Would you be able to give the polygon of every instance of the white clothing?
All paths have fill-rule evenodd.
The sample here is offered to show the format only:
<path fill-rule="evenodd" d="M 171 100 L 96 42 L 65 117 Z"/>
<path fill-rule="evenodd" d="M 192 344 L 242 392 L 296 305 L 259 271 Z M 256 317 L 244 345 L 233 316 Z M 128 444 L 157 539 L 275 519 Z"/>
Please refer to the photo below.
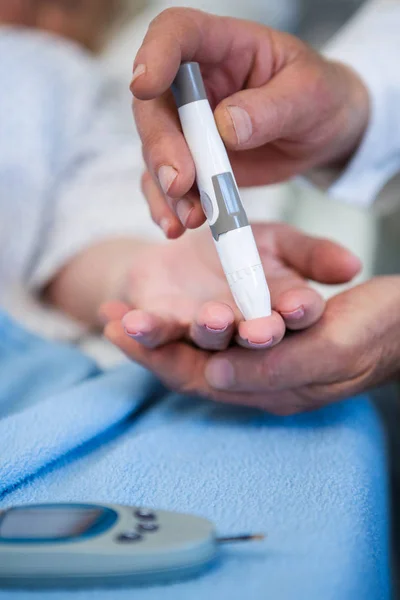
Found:
<path fill-rule="evenodd" d="M 95 60 L 75 45 L 45 34 L 22 29 L 0 27 L 0 79 L 2 91 L 0 95 L 0 304 L 12 312 L 16 295 L 22 291 L 34 291 L 44 285 L 70 258 L 89 246 L 106 238 L 124 236 L 154 236 L 161 239 L 161 234 L 151 220 L 140 189 L 140 180 L 143 168 L 140 145 L 133 125 L 127 128 L 125 119 L 120 119 L 120 100 Z"/>
<path fill-rule="evenodd" d="M 355 17 L 332 41 L 326 49 L 326 55 L 349 65 L 359 74 L 369 90 L 371 110 L 369 124 L 360 146 L 347 167 L 328 189 L 329 194 L 336 199 L 362 206 L 371 205 L 386 183 L 396 174 L 400 172 L 400 70 L 399 66 L 400 48 L 400 0 L 375 0 L 366 4 Z"/>

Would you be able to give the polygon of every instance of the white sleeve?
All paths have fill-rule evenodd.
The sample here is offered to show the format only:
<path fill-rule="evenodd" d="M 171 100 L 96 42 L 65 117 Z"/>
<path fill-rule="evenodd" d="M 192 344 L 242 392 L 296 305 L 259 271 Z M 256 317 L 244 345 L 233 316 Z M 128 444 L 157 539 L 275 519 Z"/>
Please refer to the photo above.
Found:
<path fill-rule="evenodd" d="M 54 188 L 48 226 L 39 254 L 30 274 L 30 285 L 37 289 L 47 283 L 58 270 L 74 256 L 91 245 L 110 238 L 127 237 L 162 239 L 161 233 L 151 220 L 147 205 L 140 188 L 140 182 L 144 166 L 141 153 L 141 145 L 133 124 L 129 128 L 125 118 L 120 118 L 123 113 L 119 95 L 115 91 L 111 82 L 92 64 L 86 69 L 81 69 L 67 90 L 72 97 L 65 118 L 67 124 L 64 134 L 65 155 Z"/>
<path fill-rule="evenodd" d="M 369 125 L 360 146 L 346 168 L 331 185 L 328 190 L 331 196 L 337 199 L 362 206 L 370 205 L 384 186 L 400 169 L 400 71 L 399 67 L 400 47 L 400 0 L 375 0 L 367 4 L 327 48 L 325 53 L 327 57 L 348 64 L 360 75 L 370 92 L 371 111 Z"/>

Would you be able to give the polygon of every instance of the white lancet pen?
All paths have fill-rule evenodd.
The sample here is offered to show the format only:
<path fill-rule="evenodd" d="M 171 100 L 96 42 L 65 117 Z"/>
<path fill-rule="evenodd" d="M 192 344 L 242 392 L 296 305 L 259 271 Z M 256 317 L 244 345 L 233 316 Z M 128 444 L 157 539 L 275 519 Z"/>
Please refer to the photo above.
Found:
<path fill-rule="evenodd" d="M 212 110 L 206 95 L 205 89 L 198 63 L 188 62 L 181 65 L 173 84 L 172 89 L 179 113 L 182 130 L 195 164 L 197 184 L 203 209 L 212 233 L 221 263 L 235 301 L 245 320 L 269 316 L 271 312 L 270 295 L 261 261 L 252 230 L 242 203 L 227 152 L 217 128 Z"/>

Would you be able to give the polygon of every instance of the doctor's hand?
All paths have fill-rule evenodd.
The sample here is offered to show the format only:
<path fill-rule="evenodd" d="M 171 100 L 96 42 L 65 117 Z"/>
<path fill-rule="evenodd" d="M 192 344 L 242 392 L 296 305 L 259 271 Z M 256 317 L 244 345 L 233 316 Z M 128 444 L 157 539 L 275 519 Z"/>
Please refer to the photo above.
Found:
<path fill-rule="evenodd" d="M 182 392 L 199 394 L 223 402 L 253 406 L 281 416 L 314 409 L 364 391 L 398 375 L 400 360 L 400 319 L 398 309 L 400 301 L 400 276 L 377 278 L 334 297 L 328 301 L 323 316 L 312 328 L 289 335 L 275 348 L 255 353 L 241 348 L 231 348 L 226 351 L 212 354 L 188 346 L 181 342 L 153 351 L 148 350 L 129 340 L 115 321 L 107 327 L 107 335 L 130 356 L 153 371 L 169 386 Z"/>
<path fill-rule="evenodd" d="M 314 167 L 343 165 L 359 145 L 368 122 L 369 106 L 368 92 L 356 74 L 347 66 L 327 60 L 295 37 L 252 22 L 211 15 L 190 9 L 179 8 L 166 10 L 153 21 L 135 60 L 131 89 L 134 96 L 134 113 L 141 138 L 147 169 L 157 186 L 145 186 L 145 191 L 154 219 L 170 237 L 177 237 L 187 228 L 196 228 L 204 219 L 194 184 L 195 178 L 194 164 L 180 129 L 176 108 L 169 90 L 182 60 L 199 62 L 220 133 L 228 149 L 238 184 L 242 186 L 262 185 L 281 181 Z"/>

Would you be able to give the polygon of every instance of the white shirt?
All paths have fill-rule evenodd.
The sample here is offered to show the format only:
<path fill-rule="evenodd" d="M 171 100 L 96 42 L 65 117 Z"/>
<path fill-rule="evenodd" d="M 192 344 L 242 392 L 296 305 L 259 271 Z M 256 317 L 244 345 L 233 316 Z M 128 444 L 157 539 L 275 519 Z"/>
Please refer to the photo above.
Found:
<path fill-rule="evenodd" d="M 151 220 L 140 189 L 140 179 L 143 170 L 140 145 L 132 122 L 129 128 L 125 119 L 121 117 L 120 100 L 98 66 L 97 62 L 76 46 L 54 37 L 21 29 L 0 26 L 0 304 L 13 312 L 15 297 L 23 290 L 33 291 L 44 284 L 73 256 L 93 243 L 110 237 L 127 236 L 161 236 Z"/>
<path fill-rule="evenodd" d="M 362 206 L 370 205 L 385 185 L 395 174 L 400 173 L 400 0 L 375 0 L 368 3 L 331 43 L 326 50 L 326 55 L 349 65 L 360 75 L 370 92 L 371 113 L 368 127 L 360 146 L 345 170 L 328 190 L 332 197 Z M 400 198 L 400 191 L 396 192 Z"/>

